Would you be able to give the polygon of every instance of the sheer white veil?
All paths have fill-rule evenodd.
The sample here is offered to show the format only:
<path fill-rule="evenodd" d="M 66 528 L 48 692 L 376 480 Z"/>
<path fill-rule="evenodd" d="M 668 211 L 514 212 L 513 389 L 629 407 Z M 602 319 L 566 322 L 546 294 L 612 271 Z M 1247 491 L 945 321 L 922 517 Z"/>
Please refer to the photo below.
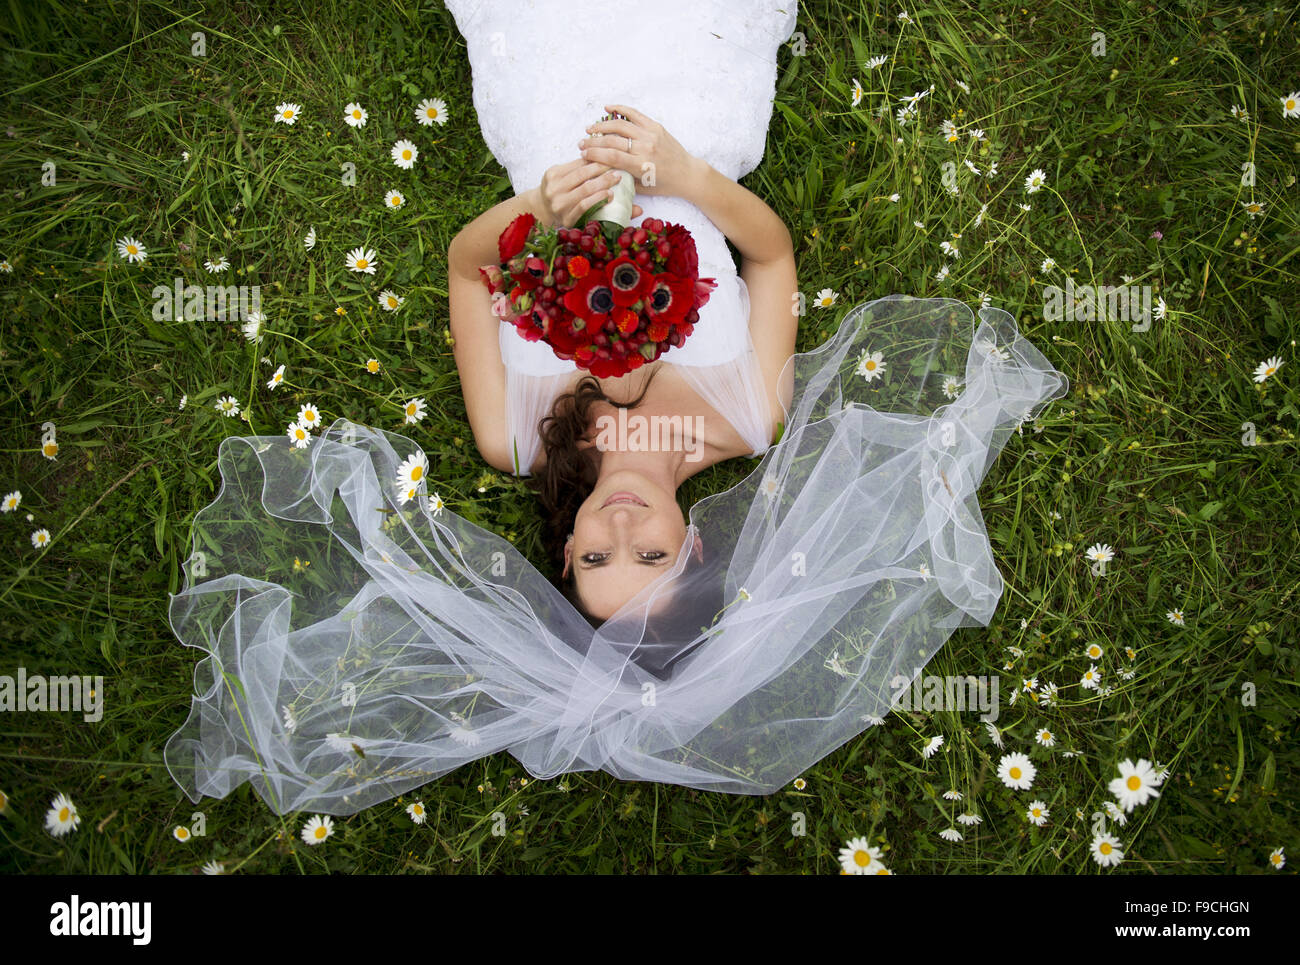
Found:
<path fill-rule="evenodd" d="M 409 791 L 478 757 L 507 750 L 537 779 L 600 768 L 621 779 L 665 782 L 730 793 L 768 794 L 889 714 L 895 674 L 911 679 L 958 626 L 988 625 L 1002 591 L 975 492 L 1007 439 L 1070 385 L 1000 309 L 971 310 L 958 301 L 893 296 L 857 305 L 823 346 L 792 357 L 794 392 L 783 437 L 741 483 L 695 503 L 674 565 L 596 630 L 510 542 L 446 509 L 435 515 L 425 497 L 399 503 L 397 466 L 420 447 L 404 435 L 339 419 L 304 451 L 279 436 L 230 437 L 219 446 L 220 494 L 195 516 L 184 589 L 171 597 L 170 623 L 181 642 L 202 651 L 189 718 L 166 744 L 166 766 L 190 798 L 223 797 L 245 780 L 279 813 L 306 809 L 343 816 Z M 864 354 L 881 353 L 882 374 L 868 381 L 859 371 Z M 704 538 L 704 563 L 692 558 L 694 530 Z M 943 391 L 948 378 L 963 384 L 954 400 Z"/>

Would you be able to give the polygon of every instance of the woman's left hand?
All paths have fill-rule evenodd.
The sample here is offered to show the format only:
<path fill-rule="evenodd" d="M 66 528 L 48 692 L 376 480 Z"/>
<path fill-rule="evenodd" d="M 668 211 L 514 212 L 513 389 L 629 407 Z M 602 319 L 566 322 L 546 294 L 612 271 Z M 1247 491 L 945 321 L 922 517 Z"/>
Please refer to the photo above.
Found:
<path fill-rule="evenodd" d="M 583 158 L 599 162 L 627 172 L 633 177 L 637 192 L 646 195 L 666 195 L 685 196 L 698 165 L 698 159 L 692 155 L 660 124 L 635 109 L 625 105 L 605 105 L 606 111 L 623 114 L 628 119 L 599 121 L 588 128 L 590 136 L 579 142 Z"/>

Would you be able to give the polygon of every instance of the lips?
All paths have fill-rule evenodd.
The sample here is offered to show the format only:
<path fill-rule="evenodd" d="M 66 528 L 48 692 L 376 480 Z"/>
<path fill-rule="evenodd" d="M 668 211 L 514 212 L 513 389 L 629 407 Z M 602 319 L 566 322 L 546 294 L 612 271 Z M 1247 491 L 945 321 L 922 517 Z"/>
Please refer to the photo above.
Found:
<path fill-rule="evenodd" d="M 602 509 L 614 504 L 629 504 L 647 507 L 646 503 L 634 494 L 626 491 L 621 491 L 613 494 L 602 504 Z"/>

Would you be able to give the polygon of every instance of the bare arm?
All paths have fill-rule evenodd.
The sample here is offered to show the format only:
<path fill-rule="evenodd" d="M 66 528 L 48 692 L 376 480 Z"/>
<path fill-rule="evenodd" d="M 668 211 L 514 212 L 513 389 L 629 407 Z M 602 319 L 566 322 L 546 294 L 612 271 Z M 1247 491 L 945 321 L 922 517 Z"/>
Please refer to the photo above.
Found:
<path fill-rule="evenodd" d="M 783 405 L 789 405 L 793 386 L 792 371 L 778 386 L 778 377 L 794 351 L 799 318 L 796 312 L 797 281 L 793 245 L 789 231 L 778 215 L 756 195 L 708 165 L 698 157 L 684 196 L 704 212 L 742 253 L 741 278 L 745 281 L 750 298 L 749 330 L 759 362 L 769 403 L 770 425 L 773 429 L 784 420 Z"/>

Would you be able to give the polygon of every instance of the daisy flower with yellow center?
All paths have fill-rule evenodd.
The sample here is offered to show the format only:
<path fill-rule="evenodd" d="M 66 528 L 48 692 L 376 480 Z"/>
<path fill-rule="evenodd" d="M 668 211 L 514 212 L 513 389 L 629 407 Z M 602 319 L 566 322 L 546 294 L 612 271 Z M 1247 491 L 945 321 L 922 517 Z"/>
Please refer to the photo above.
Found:
<path fill-rule="evenodd" d="M 304 842 L 310 845 L 319 844 L 333 834 L 333 820 L 328 816 L 313 815 L 306 823 L 301 832 L 301 836 Z"/>
<path fill-rule="evenodd" d="M 448 119 L 446 102 L 438 98 L 426 98 L 420 102 L 416 109 L 416 121 L 423 126 L 430 126 L 434 124 L 445 125 Z"/>
<path fill-rule="evenodd" d="M 405 196 L 399 191 L 395 189 L 388 191 L 385 196 L 385 206 L 394 210 L 403 207 L 406 202 Z"/>
<path fill-rule="evenodd" d="M 859 358 L 855 371 L 868 382 L 882 376 L 886 366 L 883 360 L 883 352 L 869 353 L 865 348 Z"/>
<path fill-rule="evenodd" d="M 5 495 L 3 502 L 0 502 L 0 511 L 7 512 L 14 512 L 20 505 L 22 496 L 20 491 L 16 490 Z"/>
<path fill-rule="evenodd" d="M 879 864 L 880 849 L 870 847 L 866 838 L 859 837 L 850 840 L 840 851 L 839 856 L 842 869 L 848 874 L 872 874 Z"/>
<path fill-rule="evenodd" d="M 365 364 L 366 369 L 371 375 L 380 373 L 380 364 L 378 360 L 374 358 L 369 358 Z"/>
<path fill-rule="evenodd" d="M 295 422 L 289 426 L 287 432 L 288 438 L 295 448 L 302 449 L 307 448 L 311 441 L 312 437 L 308 428 L 299 422 Z"/>
<path fill-rule="evenodd" d="M 1080 683 L 1083 688 L 1095 690 L 1099 688 L 1101 675 L 1098 669 L 1095 665 L 1091 665 L 1087 671 L 1081 677 Z"/>
<path fill-rule="evenodd" d="M 822 308 L 832 307 L 836 302 L 838 298 L 838 293 L 829 288 L 824 288 L 815 295 L 814 303 L 817 307 Z"/>
<path fill-rule="evenodd" d="M 1043 801 L 1037 800 L 1029 804 L 1026 814 L 1026 819 L 1031 823 L 1041 827 L 1045 824 L 1050 812 Z"/>
<path fill-rule="evenodd" d="M 1284 97 L 1280 98 L 1284 117 L 1291 118 L 1300 118 L 1300 92 L 1292 92 Z"/>
<path fill-rule="evenodd" d="M 283 378 L 286 366 L 282 363 L 273 374 L 267 383 L 267 388 L 273 390 L 283 383 Z"/>
<path fill-rule="evenodd" d="M 1036 769 L 1027 756 L 1021 753 L 1015 752 L 1004 755 L 1001 759 L 998 768 L 998 776 L 1008 788 L 1025 790 L 1030 788 L 1036 775 Z"/>
<path fill-rule="evenodd" d="M 117 242 L 117 254 L 130 262 L 143 262 L 147 257 L 147 252 L 142 244 L 133 237 L 124 237 Z"/>
<path fill-rule="evenodd" d="M 1254 373 L 1254 382 L 1261 383 L 1276 373 L 1283 363 L 1281 359 L 1277 357 L 1272 357 L 1260 363 Z"/>
<path fill-rule="evenodd" d="M 312 431 L 320 425 L 320 414 L 318 409 L 314 405 L 309 403 L 301 407 L 298 414 L 298 420 L 302 425 Z"/>
<path fill-rule="evenodd" d="M 404 424 L 415 424 L 422 420 L 426 415 L 425 406 L 426 404 L 424 398 L 417 398 L 408 401 L 404 406 Z"/>
<path fill-rule="evenodd" d="M 429 496 L 429 510 L 435 517 L 440 515 L 445 507 L 443 500 L 438 493 L 434 493 Z"/>
<path fill-rule="evenodd" d="M 39 549 L 43 548 L 50 542 L 51 536 L 47 528 L 41 528 L 31 534 L 31 541 L 34 548 Z"/>
<path fill-rule="evenodd" d="M 292 126 L 298 118 L 301 108 L 298 104 L 285 102 L 277 105 L 274 122 L 281 123 Z"/>
<path fill-rule="evenodd" d="M 1140 759 L 1135 765 L 1129 758 L 1119 764 L 1120 776 L 1110 782 L 1109 789 L 1117 798 L 1121 807 L 1127 812 L 1131 812 L 1136 806 L 1145 805 L 1150 798 L 1160 796 L 1156 787 L 1159 782 L 1155 778 L 1155 770 L 1151 763 L 1145 759 Z"/>
<path fill-rule="evenodd" d="M 424 824 L 428 815 L 422 802 L 418 801 L 412 803 L 406 808 L 406 812 L 415 824 Z"/>
<path fill-rule="evenodd" d="M 1253 219 L 1262 213 L 1264 209 L 1264 203 L 1250 201 L 1241 203 L 1249 217 Z"/>
<path fill-rule="evenodd" d="M 1092 660 L 1096 660 L 1100 658 L 1105 650 L 1098 644 L 1095 643 L 1088 646 L 1085 651 L 1085 656 Z"/>
<path fill-rule="evenodd" d="M 355 128 L 360 128 L 364 126 L 368 118 L 368 113 L 357 103 L 348 103 L 344 110 L 344 120 L 346 124 Z"/>
<path fill-rule="evenodd" d="M 1281 870 L 1285 865 L 1285 860 L 1284 849 L 1278 846 L 1269 856 L 1269 864 L 1277 870 Z"/>
<path fill-rule="evenodd" d="M 64 836 L 79 826 L 81 819 L 73 802 L 64 794 L 58 794 L 52 802 L 50 808 L 47 812 L 45 826 L 47 831 L 57 837 Z"/>
<path fill-rule="evenodd" d="M 1095 861 L 1102 867 L 1109 867 L 1118 865 L 1123 859 L 1124 855 L 1119 840 L 1110 834 L 1101 833 L 1095 836 L 1091 845 L 1091 852 Z"/>
<path fill-rule="evenodd" d="M 1038 743 L 1045 747 L 1053 747 L 1056 742 L 1055 735 L 1049 730 L 1045 728 L 1038 731 L 1035 738 Z"/>
<path fill-rule="evenodd" d="M 403 139 L 395 142 L 390 152 L 393 163 L 400 168 L 410 170 L 413 166 L 418 157 L 418 149 L 411 141 Z"/>
<path fill-rule="evenodd" d="M 379 304 L 382 309 L 392 312 L 397 311 L 404 302 L 404 298 L 389 290 L 383 290 L 379 297 Z"/>
<path fill-rule="evenodd" d="M 349 269 L 361 273 L 375 274 L 377 264 L 375 251 L 371 249 L 367 250 L 362 247 L 358 247 L 349 252 L 346 257 L 346 264 Z"/>
<path fill-rule="evenodd" d="M 398 468 L 396 484 L 399 494 L 399 502 L 403 504 L 417 492 L 419 487 L 425 480 L 428 470 L 427 458 L 423 452 L 417 451 L 402 462 Z"/>
<path fill-rule="evenodd" d="M 172 834 L 175 839 L 181 842 L 186 842 L 190 840 L 192 836 L 190 830 L 182 825 L 177 825 L 173 830 Z"/>

